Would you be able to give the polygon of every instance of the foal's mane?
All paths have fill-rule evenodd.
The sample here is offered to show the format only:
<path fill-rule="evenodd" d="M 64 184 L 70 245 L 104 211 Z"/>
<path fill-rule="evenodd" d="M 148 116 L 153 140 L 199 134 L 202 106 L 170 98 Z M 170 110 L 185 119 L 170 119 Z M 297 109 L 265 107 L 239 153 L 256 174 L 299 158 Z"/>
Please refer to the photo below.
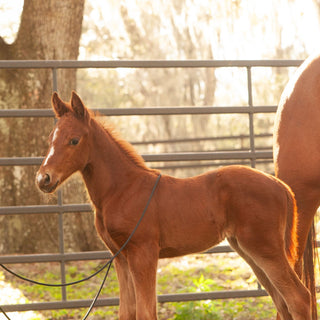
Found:
<path fill-rule="evenodd" d="M 108 123 L 104 120 L 103 119 L 102 121 L 100 117 L 95 116 L 94 118 L 96 119 L 98 123 L 104 130 L 106 134 L 119 148 L 134 164 L 141 168 L 145 169 L 150 170 L 145 163 L 144 159 L 142 157 L 130 143 L 123 139 L 119 133 L 112 124 Z"/>

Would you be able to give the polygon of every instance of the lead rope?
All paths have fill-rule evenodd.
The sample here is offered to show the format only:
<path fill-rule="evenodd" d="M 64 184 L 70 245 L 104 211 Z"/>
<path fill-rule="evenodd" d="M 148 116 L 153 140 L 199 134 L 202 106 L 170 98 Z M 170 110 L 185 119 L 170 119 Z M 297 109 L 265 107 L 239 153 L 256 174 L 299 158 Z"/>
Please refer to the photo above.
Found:
<path fill-rule="evenodd" d="M 0 305 L 0 310 L 8 320 L 11 320 L 9 317 L 2 308 Z"/>
<path fill-rule="evenodd" d="M 98 274 L 108 266 L 106 273 L 99 289 L 88 310 L 86 314 L 82 320 L 87 319 L 93 308 L 101 292 L 111 267 L 113 261 L 125 248 L 135 233 L 141 222 L 149 206 L 156 189 L 161 177 L 160 173 L 155 183 L 152 190 L 146 205 L 142 213 L 140 218 L 135 227 L 131 233 L 128 238 L 122 246 L 117 252 L 117 253 L 112 256 L 108 262 L 103 265 L 98 271 L 87 277 L 83 279 L 76 281 L 62 284 L 52 284 L 44 283 L 32 280 L 25 277 L 17 274 L 2 264 L 0 266 L 8 272 L 17 277 L 25 281 L 31 282 L 31 283 L 43 286 L 56 287 L 61 287 L 73 285 L 82 282 L 86 281 L 90 279 Z M 8 320 L 11 320 L 1 306 L 0 305 L 0 310 Z"/>

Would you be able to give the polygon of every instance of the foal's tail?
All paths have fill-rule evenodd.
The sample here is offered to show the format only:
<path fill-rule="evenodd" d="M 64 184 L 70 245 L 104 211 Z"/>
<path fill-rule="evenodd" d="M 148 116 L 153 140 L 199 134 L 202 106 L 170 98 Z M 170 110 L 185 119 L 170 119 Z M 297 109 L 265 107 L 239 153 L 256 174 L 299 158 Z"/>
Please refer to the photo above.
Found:
<path fill-rule="evenodd" d="M 304 253 L 302 261 L 302 272 L 301 279 L 310 292 L 311 300 L 312 320 L 317 320 L 317 310 L 316 291 L 315 284 L 314 263 L 316 255 L 316 249 L 314 244 L 315 242 L 316 236 L 314 224 L 313 224 L 308 236 L 307 243 Z M 288 209 L 286 229 L 285 236 L 287 256 L 293 267 L 299 259 L 298 252 L 297 232 L 298 216 L 297 207 L 295 197 L 293 193 L 289 187 L 287 187 L 287 197 Z"/>
<path fill-rule="evenodd" d="M 298 260 L 298 251 L 297 230 L 298 218 L 297 207 L 295 197 L 291 190 L 288 186 L 284 184 L 286 188 L 287 198 L 287 220 L 285 234 L 285 240 L 286 250 L 287 256 L 289 261 L 293 267 Z"/>

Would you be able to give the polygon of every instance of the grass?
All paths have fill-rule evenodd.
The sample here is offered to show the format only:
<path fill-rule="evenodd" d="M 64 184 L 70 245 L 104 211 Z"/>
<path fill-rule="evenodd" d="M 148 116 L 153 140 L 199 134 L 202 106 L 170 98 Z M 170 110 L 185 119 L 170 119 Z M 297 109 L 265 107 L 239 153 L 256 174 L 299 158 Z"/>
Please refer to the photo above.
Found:
<path fill-rule="evenodd" d="M 159 261 L 158 276 L 158 294 L 200 292 L 222 290 L 257 289 L 257 283 L 253 274 L 245 262 L 234 254 L 223 254 L 221 255 L 197 255 L 184 257 L 177 259 L 163 260 Z M 161 303 L 158 307 L 159 320 L 220 319 L 271 319 L 275 317 L 275 310 L 269 297 L 258 298 L 214 300 L 172 303 Z M 62 300 L 61 288 L 42 287 L 24 282 L 5 274 L 6 280 L 22 291 L 29 301 L 37 302 Z M 56 263 L 25 265 L 15 265 L 14 269 L 35 280 L 51 283 L 60 283 L 60 265 Z M 101 283 L 104 271 L 92 280 L 72 286 L 67 288 L 67 300 L 88 299 L 93 299 Z M 99 266 L 98 260 L 88 262 L 74 262 L 66 264 L 67 276 L 67 282 L 83 278 L 97 270 Z M 82 319 L 87 309 L 64 310 L 42 311 L 41 313 L 45 319 Z M 108 278 L 100 297 L 114 297 L 119 295 L 119 289 L 115 271 L 112 267 Z M 89 319 L 106 319 L 110 320 L 117 319 L 117 313 L 118 307 L 103 307 L 94 309 Z"/>
<path fill-rule="evenodd" d="M 192 292 L 203 292 L 225 290 L 256 289 L 257 285 L 256 279 L 251 271 L 243 261 L 235 255 L 223 255 L 218 259 L 213 260 L 216 255 L 212 256 L 208 256 L 198 255 L 190 257 L 185 257 L 173 262 L 169 262 L 161 271 L 162 276 L 159 276 L 158 285 L 164 289 L 162 285 L 170 283 L 171 277 L 177 293 Z M 209 300 L 188 302 L 170 303 L 164 304 L 167 314 L 161 316 L 161 306 L 159 309 L 159 319 L 180 320 L 203 319 L 207 320 L 216 319 L 244 319 L 274 319 L 276 313 L 271 300 L 268 296 L 261 298 L 236 299 L 216 300 Z M 173 312 L 168 317 L 168 310 Z"/>
<path fill-rule="evenodd" d="M 241 290 L 257 288 L 257 281 L 251 270 L 244 261 L 235 254 L 219 254 L 214 255 L 198 255 L 188 256 L 177 259 L 170 259 L 160 260 L 158 270 L 158 294 L 201 292 L 223 290 Z M 159 320 L 202 320 L 228 320 L 234 319 L 241 320 L 260 319 L 264 320 L 275 319 L 276 312 L 270 297 L 197 301 L 173 303 L 158 303 L 158 310 Z M 52 288 L 29 284 L 11 276 L 0 272 L 0 279 L 10 282 L 12 286 L 19 288 L 30 302 L 59 301 L 62 297 L 62 292 L 60 288 Z M 60 265 L 55 263 L 44 264 L 14 265 L 14 269 L 18 272 L 38 281 L 53 283 L 60 283 Z M 104 271 L 93 279 L 67 288 L 67 300 L 88 299 L 93 299 L 99 287 L 104 276 Z M 66 263 L 67 282 L 73 281 L 84 278 L 98 269 L 104 261 L 86 261 Z M 44 319 L 55 319 L 59 320 L 70 319 L 82 319 L 87 309 L 69 309 L 64 310 L 40 311 Z M 118 284 L 114 267 L 112 267 L 105 285 L 100 297 L 113 297 L 118 296 L 119 292 Z M 89 317 L 95 320 L 106 319 L 111 320 L 118 319 L 117 315 L 118 307 L 100 307 L 94 309 Z"/>

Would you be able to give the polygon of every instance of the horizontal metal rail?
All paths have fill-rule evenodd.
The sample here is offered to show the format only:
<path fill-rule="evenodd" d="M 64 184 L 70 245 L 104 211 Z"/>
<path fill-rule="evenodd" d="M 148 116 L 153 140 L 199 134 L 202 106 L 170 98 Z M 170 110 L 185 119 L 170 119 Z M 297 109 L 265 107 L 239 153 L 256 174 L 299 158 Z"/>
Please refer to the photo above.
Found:
<path fill-rule="evenodd" d="M 61 60 L 60 61 L 54 60 L 39 61 L 35 60 L 0 60 L 0 69 L 41 69 L 45 68 L 50 69 L 57 69 L 61 68 L 65 69 L 70 68 L 78 69 L 85 68 L 131 68 L 211 68 L 232 67 L 236 68 L 243 67 L 298 67 L 304 60 L 169 60 L 118 60 L 96 61 L 83 61 L 79 60 L 75 61 Z"/>
<path fill-rule="evenodd" d="M 0 256 L 0 263 L 3 264 L 33 263 L 58 262 L 64 261 L 65 262 L 75 261 L 96 260 L 103 260 L 110 259 L 112 256 L 109 251 L 87 251 L 89 252 L 66 253 L 62 254 L 58 253 L 46 254 L 26 254 L 22 256 L 12 255 L 4 255 Z M 205 254 L 235 252 L 230 246 L 226 245 L 219 245 L 208 250 L 203 253 Z"/>
<path fill-rule="evenodd" d="M 92 211 L 92 208 L 90 204 L 65 204 L 61 205 L 39 205 L 31 206 L 33 205 L 27 206 L 0 206 L 0 215 L 13 215 L 34 214 L 50 214 L 63 212 L 64 213 L 85 212 Z M 0 258 L 1 260 L 1 255 Z"/>
<path fill-rule="evenodd" d="M 90 109 L 93 111 L 105 116 L 122 116 L 145 115 L 147 116 L 152 115 L 177 115 L 200 114 L 244 114 L 273 113 L 277 110 L 277 106 L 256 106 L 252 107 L 240 106 L 222 106 L 220 107 L 152 107 L 130 108 L 106 108 Z M 0 118 L 32 117 L 40 118 L 41 117 L 53 117 L 54 115 L 53 111 L 48 109 L 8 109 L 4 110 L 0 110 Z"/>
<path fill-rule="evenodd" d="M 178 138 L 163 140 L 154 140 L 132 141 L 131 144 L 134 145 L 139 145 L 156 144 L 177 143 L 185 143 L 196 142 L 213 141 L 234 140 L 238 140 L 236 139 L 242 140 L 250 138 L 250 136 L 249 135 L 239 134 L 241 135 L 229 136 L 231 135 L 221 136 L 210 136 L 191 138 Z M 271 133 L 265 133 L 263 134 L 259 134 L 255 135 L 255 139 L 262 138 L 269 138 L 273 136 Z M 227 152 L 228 150 L 223 149 Z"/>
<path fill-rule="evenodd" d="M 254 159 L 272 159 L 273 155 L 271 149 L 270 151 L 248 151 L 210 152 L 178 152 L 172 153 L 150 154 L 142 154 L 142 156 L 146 162 L 178 161 L 190 161 L 213 160 L 231 160 Z M 0 158 L 0 166 L 17 166 L 36 165 L 40 165 L 44 158 L 42 157 L 16 157 L 10 158 Z"/>
<path fill-rule="evenodd" d="M 254 297 L 260 297 L 269 295 L 263 290 L 258 289 L 256 290 L 234 290 L 194 293 L 172 294 L 164 294 L 158 296 L 158 302 L 162 303 L 169 302 L 192 301 L 202 300 L 223 299 L 232 299 Z M 41 303 L 5 305 L 1 306 L 5 312 L 40 310 L 69 309 L 70 308 L 87 308 L 91 305 L 92 301 L 87 299 L 85 300 L 73 300 Z M 96 306 L 117 306 L 119 303 L 119 298 L 102 298 L 97 301 Z"/>

